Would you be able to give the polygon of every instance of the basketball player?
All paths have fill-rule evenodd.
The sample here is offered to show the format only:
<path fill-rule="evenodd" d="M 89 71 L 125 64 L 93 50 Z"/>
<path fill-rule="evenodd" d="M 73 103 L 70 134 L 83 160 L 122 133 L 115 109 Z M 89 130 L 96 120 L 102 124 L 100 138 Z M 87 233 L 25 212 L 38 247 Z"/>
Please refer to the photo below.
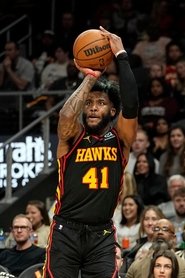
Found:
<path fill-rule="evenodd" d="M 135 137 L 137 126 L 138 98 L 136 82 L 128 62 L 128 58 L 120 37 L 100 27 L 103 36 L 107 36 L 110 41 L 111 48 L 119 64 L 120 80 L 120 88 L 117 83 L 100 79 L 102 72 L 88 68 L 77 67 L 85 76 L 81 84 L 68 99 L 60 111 L 58 127 L 58 134 L 59 140 L 57 152 L 59 171 L 59 184 L 56 192 L 57 200 L 54 217 L 51 226 L 43 278 L 77 278 L 80 269 L 82 278 L 105 278 L 118 277 L 118 270 L 116 264 L 116 236 L 114 227 L 111 219 L 117 203 L 122 183 L 123 172 L 126 165 L 130 149 Z M 83 124 L 80 123 L 83 118 Z"/>

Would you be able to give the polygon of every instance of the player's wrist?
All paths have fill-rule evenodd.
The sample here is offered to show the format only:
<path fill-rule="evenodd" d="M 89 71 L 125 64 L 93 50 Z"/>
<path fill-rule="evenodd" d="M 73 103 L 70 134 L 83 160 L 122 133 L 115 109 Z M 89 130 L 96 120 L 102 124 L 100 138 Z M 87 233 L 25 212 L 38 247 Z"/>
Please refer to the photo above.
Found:
<path fill-rule="evenodd" d="M 116 59 L 117 58 L 119 54 L 127 54 L 126 50 L 123 49 L 121 50 L 116 53 L 115 54 Z"/>
<path fill-rule="evenodd" d="M 90 76 L 91 76 L 97 79 L 98 77 L 96 73 L 92 71 L 86 71 L 85 75 L 86 73 L 86 77 L 87 75 Z"/>

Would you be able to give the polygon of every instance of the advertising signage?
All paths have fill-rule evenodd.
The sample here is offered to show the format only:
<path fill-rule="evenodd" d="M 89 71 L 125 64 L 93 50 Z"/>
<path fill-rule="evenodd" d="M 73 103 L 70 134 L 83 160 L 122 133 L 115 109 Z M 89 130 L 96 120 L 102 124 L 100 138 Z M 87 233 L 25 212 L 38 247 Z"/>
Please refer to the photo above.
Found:
<path fill-rule="evenodd" d="M 20 138 L 21 139 L 11 143 L 12 151 L 12 168 L 11 172 L 12 182 L 12 188 L 16 188 L 26 186 L 29 180 L 34 178 L 42 171 L 44 164 L 44 142 L 42 136 L 30 135 L 25 136 Z M 6 158 L 6 154 L 7 148 L 0 148 L 0 189 L 6 187 L 7 167 Z M 56 158 L 56 154 L 57 136 L 55 135 L 51 135 L 49 144 L 48 149 L 48 159 L 49 167 L 53 163 Z M 6 136 L 0 136 L 0 147 L 7 140 Z"/>

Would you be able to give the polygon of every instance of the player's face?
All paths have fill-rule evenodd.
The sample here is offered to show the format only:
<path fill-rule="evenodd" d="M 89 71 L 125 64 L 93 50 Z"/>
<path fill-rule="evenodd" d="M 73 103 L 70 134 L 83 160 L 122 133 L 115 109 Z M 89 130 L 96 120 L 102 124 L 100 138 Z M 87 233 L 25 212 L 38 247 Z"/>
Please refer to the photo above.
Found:
<path fill-rule="evenodd" d="M 110 118 L 114 116 L 116 112 L 106 93 L 98 92 L 90 92 L 85 103 L 83 113 L 83 121 L 86 128 L 91 132 L 97 133 L 101 133 L 105 130 L 112 119 Z"/>

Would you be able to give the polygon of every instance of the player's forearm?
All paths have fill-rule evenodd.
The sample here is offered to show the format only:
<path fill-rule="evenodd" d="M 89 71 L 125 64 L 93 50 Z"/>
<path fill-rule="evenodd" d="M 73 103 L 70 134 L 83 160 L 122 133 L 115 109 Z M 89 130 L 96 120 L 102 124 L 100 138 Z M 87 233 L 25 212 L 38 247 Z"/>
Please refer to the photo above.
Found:
<path fill-rule="evenodd" d="M 120 85 L 120 92 L 122 104 L 122 112 L 124 117 L 128 119 L 136 118 L 138 113 L 138 108 L 139 104 L 138 97 L 138 92 L 137 85 L 135 79 L 135 78 L 129 64 L 127 54 L 126 52 L 119 54 L 117 57 L 119 67 Z"/>
<path fill-rule="evenodd" d="M 81 84 L 68 99 L 65 103 L 63 107 L 60 112 L 60 114 L 63 114 L 68 117 L 71 117 L 75 115 L 79 115 L 86 100 L 87 96 L 89 92 L 93 86 L 97 79 L 93 76 L 89 74 L 84 78 L 84 79 Z"/>

